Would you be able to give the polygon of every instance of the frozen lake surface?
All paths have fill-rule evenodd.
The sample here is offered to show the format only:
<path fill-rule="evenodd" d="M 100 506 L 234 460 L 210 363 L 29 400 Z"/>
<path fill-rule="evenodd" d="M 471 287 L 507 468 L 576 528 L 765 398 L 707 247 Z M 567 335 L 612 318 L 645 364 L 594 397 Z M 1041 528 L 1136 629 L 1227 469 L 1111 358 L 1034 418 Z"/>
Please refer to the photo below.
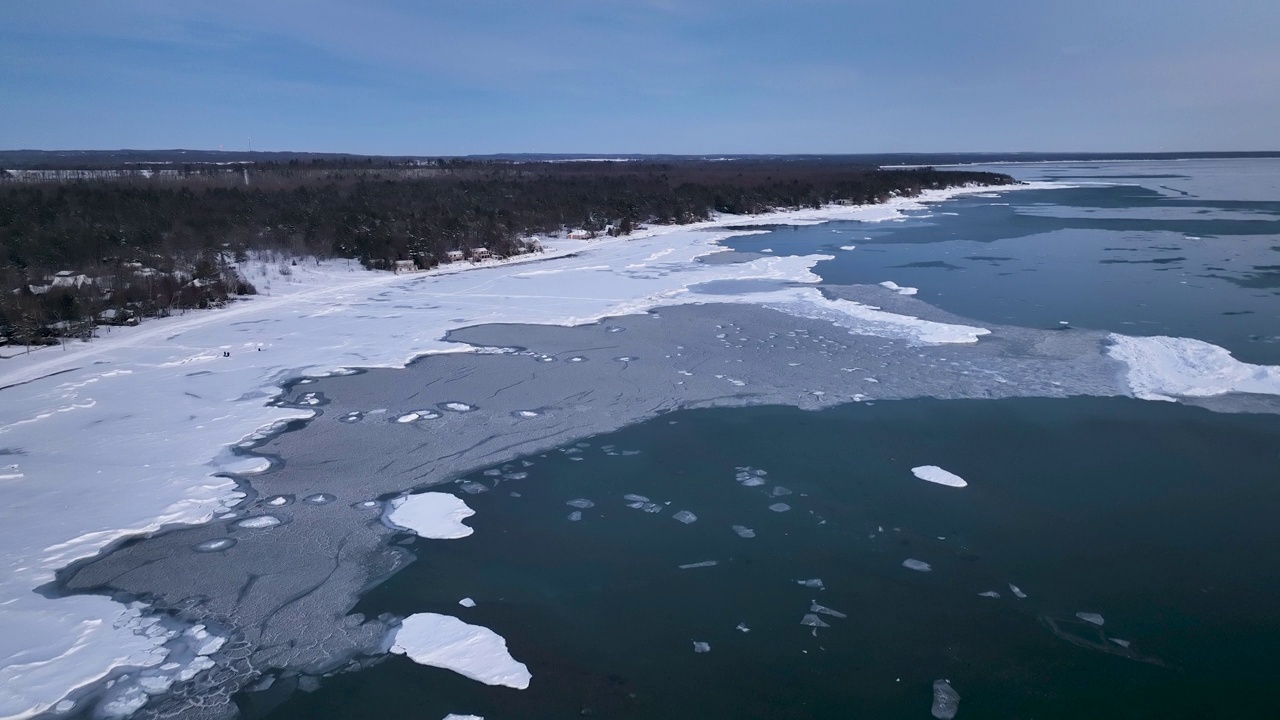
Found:
<path fill-rule="evenodd" d="M 687 227 L 614 242 L 565 244 L 559 259 L 434 276 L 366 276 L 321 263 L 312 282 L 217 313 L 157 323 L 59 357 L 38 353 L 8 372 L 0 443 L 11 455 L 0 489 L 19 504 L 86 508 L 55 525 L 9 523 L 4 550 L 18 572 L 8 578 L 9 663 L 0 708 L 50 707 L 83 682 L 74 710 L 122 708 L 147 717 L 306 716 L 334 706 L 397 714 L 559 717 L 590 710 L 602 716 L 739 717 L 734 702 L 801 704 L 814 716 L 920 717 L 943 677 L 964 700 L 962 714 L 1051 716 L 1086 701 L 1072 687 L 1138 688 L 1179 709 L 1246 670 L 1192 632 L 1151 619 L 1179 615 L 1220 631 L 1274 642 L 1275 624 L 1250 609 L 1274 601 L 1268 559 L 1230 544 L 1268 547 L 1275 496 L 1258 482 L 1278 469 L 1277 293 L 1267 283 L 1278 212 L 1267 200 L 1224 198 L 1223 170 L 1187 164 L 1164 173 L 1141 168 L 1035 167 L 1035 188 L 984 192 L 930 206 L 912 202 L 775 217 L 799 225 L 766 232 Z M 516 663 L 530 674 L 526 689 L 483 685 L 489 667 L 512 679 Z M 83 471 L 115 445 L 136 451 L 87 478 Z M 433 669 L 387 653 L 399 637 L 408 656 L 462 661 Z M 1175 686 L 1162 672 L 1194 666 L 1206 681 Z M 1027 647 L 1043 653 L 1045 669 L 1008 664 Z M 187 630 L 198 625 L 222 641 L 209 652 Z M 967 252 L 959 263 L 952 242 L 1003 246 Z M 428 616 L 448 625 L 452 633 L 420 633 Z M 759 688 L 737 700 L 705 688 Z M 1037 280 L 1024 283 L 1005 266 L 1021 262 Z M 130 413 L 140 401 L 162 409 L 152 418 Z M 1201 588 L 1219 588 L 1208 607 L 1195 604 Z M 90 441 L 70 448 L 56 440 L 73 432 Z M 138 530 L 151 533 L 91 555 Z"/>

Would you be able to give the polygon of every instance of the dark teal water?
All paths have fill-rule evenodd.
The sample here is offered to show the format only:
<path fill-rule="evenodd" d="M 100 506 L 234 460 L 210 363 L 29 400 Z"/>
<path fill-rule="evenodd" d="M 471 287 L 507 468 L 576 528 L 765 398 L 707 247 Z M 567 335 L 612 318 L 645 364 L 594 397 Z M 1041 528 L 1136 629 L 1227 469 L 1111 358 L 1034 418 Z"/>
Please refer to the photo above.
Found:
<path fill-rule="evenodd" d="M 846 406 L 815 413 L 775 407 L 678 412 L 589 441 L 589 447 L 531 457 L 530 476 L 464 499 L 475 509 L 473 537 L 449 541 L 411 541 L 419 561 L 367 595 L 356 609 L 367 614 L 443 612 L 496 630 L 534 674 L 529 690 L 493 688 L 396 656 L 370 670 L 328 678 L 319 691 L 290 698 L 270 718 L 442 718 L 451 711 L 494 718 L 929 718 L 932 681 L 948 677 L 962 696 L 959 718 L 1276 718 L 1274 667 L 1280 622 L 1280 417 L 1218 414 L 1168 403 L 1082 398 L 1069 400 L 915 401 Z M 937 464 L 969 480 L 962 490 L 915 480 L 911 466 Z M 799 623 L 813 600 L 849 615 L 813 633 Z M 734 480 L 741 465 L 768 470 L 766 485 L 746 488 Z M 659 515 L 628 508 L 625 493 L 639 493 L 665 505 Z M 1078 611 L 1100 612 L 1107 620 L 1102 632 L 1074 618 Z M 567 520 L 574 497 L 594 500 L 579 523 Z M 918 574 L 901 566 L 907 557 L 929 562 L 934 571 Z M 697 521 L 685 526 L 671 517 L 678 509 L 696 512 Z M 730 529 L 736 523 L 755 529 L 756 537 L 744 540 Z M 678 565 L 708 560 L 717 566 L 683 570 Z M 1029 597 L 1013 598 L 1007 583 L 1016 583 Z M 695 654 L 693 641 L 709 642 L 711 652 Z M 472 610 L 456 605 L 466 595 L 479 602 Z M 780 500 L 793 506 L 787 513 L 767 509 Z M 821 577 L 822 590 L 796 583 Z M 1132 642 L 1126 652 L 1109 637 Z M 478 472 L 468 479 L 494 484 Z"/>
<path fill-rule="evenodd" d="M 994 168 L 1026 177 L 1074 183 L 1112 183 L 1059 189 L 1004 192 L 998 197 L 965 197 L 910 213 L 906 220 L 876 223 L 842 222 L 806 227 L 781 227 L 768 234 L 731 239 L 727 244 L 744 251 L 772 250 L 774 254 L 830 254 L 836 257 L 814 268 L 827 284 L 871 284 L 889 281 L 919 289 L 918 298 L 974 320 L 1039 328 L 1056 327 L 1063 320 L 1077 327 L 1108 330 L 1127 334 L 1195 337 L 1227 348 L 1243 361 L 1280 365 L 1280 189 L 1269 199 L 1230 199 L 1259 197 L 1257 187 L 1264 179 L 1280 185 L 1280 162 L 1264 164 L 1233 182 L 1218 174 L 1209 197 L 1197 197 L 1197 164 L 1177 164 L 1180 174 L 1117 176 L 1117 168 L 1081 166 L 1055 172 L 1018 166 Z M 1176 190 L 1179 182 L 1192 190 Z"/>

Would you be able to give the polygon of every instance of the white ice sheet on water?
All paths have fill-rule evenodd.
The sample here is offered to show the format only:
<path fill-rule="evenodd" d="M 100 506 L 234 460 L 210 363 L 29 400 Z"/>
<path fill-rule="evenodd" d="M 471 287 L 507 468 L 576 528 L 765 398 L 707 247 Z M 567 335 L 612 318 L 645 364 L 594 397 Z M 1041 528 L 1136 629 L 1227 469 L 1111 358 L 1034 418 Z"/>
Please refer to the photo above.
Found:
<path fill-rule="evenodd" d="M 416 663 L 447 669 L 482 683 L 524 689 L 529 686 L 531 675 L 525 665 L 512 658 L 502 637 L 485 627 L 466 623 L 454 617 L 432 613 L 420 613 L 406 617 L 394 634 L 391 652 L 406 655 Z"/>
<path fill-rule="evenodd" d="M 387 516 L 387 521 L 394 526 L 412 531 L 420 537 L 431 539 L 455 539 L 470 536 L 474 530 L 461 521 L 476 513 L 460 498 L 449 493 L 427 492 L 395 498 L 391 502 L 391 510 Z"/>
<path fill-rule="evenodd" d="M 1173 401 L 1180 397 L 1206 397 L 1234 393 L 1280 395 L 1280 367 L 1247 364 L 1237 360 L 1224 348 L 1194 339 L 1163 336 L 1135 337 L 1112 334 L 1108 354 L 1127 365 L 1127 380 L 1133 394 L 1140 399 Z"/>
<path fill-rule="evenodd" d="M 892 221 L 924 201 L 942 200 L 962 191 L 930 191 L 922 199 L 900 199 L 871 207 L 836 207 L 645 230 L 634 236 L 586 241 L 549 240 L 547 254 L 408 275 L 367 272 L 353 261 L 300 261 L 294 266 L 257 257 L 242 268 L 261 293 L 218 310 L 195 311 L 126 328 L 112 328 L 92 343 L 73 343 L 0 359 L 0 448 L 21 452 L 0 491 L 0 718 L 23 717 L 48 709 L 72 689 L 104 677 L 114 667 L 154 665 L 165 659 L 158 640 L 137 634 L 135 613 L 107 597 L 87 595 L 50 599 L 32 590 L 53 580 L 55 571 L 124 537 L 176 524 L 206 522 L 240 499 L 232 481 L 214 473 L 245 468 L 227 448 L 289 418 L 310 418 L 312 410 L 265 406 L 287 379 L 337 372 L 349 367 L 399 367 L 418 355 L 469 350 L 441 340 L 450 329 L 482 323 L 576 324 L 706 298 L 687 291 L 690 285 L 720 280 L 765 279 L 812 284 L 820 280 L 810 269 L 825 256 L 771 257 L 735 264 L 699 263 L 697 258 L 723 249 L 716 243 L 736 231 L 707 232 L 713 225 L 773 223 L 814 224 L 829 220 Z M 756 303 L 806 317 L 827 318 L 853 332 L 930 342 L 975 342 L 985 329 L 927 322 L 842 300 L 827 300 L 813 287 L 795 287 L 773 293 L 727 296 L 716 300 Z"/>

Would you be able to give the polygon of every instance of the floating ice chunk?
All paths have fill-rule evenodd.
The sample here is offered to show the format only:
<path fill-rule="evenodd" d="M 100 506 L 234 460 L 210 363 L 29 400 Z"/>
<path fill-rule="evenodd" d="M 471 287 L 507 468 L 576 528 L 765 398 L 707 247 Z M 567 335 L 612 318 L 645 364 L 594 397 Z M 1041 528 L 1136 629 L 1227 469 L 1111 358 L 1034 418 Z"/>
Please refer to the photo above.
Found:
<path fill-rule="evenodd" d="M 396 417 L 396 423 L 409 423 L 420 419 L 420 414 L 416 412 L 412 412 Z"/>
<path fill-rule="evenodd" d="M 233 538 L 220 538 L 202 542 L 195 545 L 193 549 L 199 552 L 219 552 L 233 547 L 237 541 Z"/>
<path fill-rule="evenodd" d="M 986 591 L 978 594 L 980 597 L 995 598 L 1000 598 L 1001 596 L 999 592 L 995 591 Z"/>
<path fill-rule="evenodd" d="M 778 512 L 779 513 L 789 511 L 792 507 L 786 503 L 781 502 L 775 503 L 768 506 L 768 509 L 774 512 Z"/>
<path fill-rule="evenodd" d="M 694 653 L 705 653 L 710 652 L 710 647 L 709 643 L 705 642 L 697 641 L 693 641 Z"/>
<path fill-rule="evenodd" d="M 504 472 L 499 468 L 493 468 L 489 469 L 486 469 L 483 473 L 484 476 L 493 477 L 501 476 Z"/>
<path fill-rule="evenodd" d="M 750 632 L 750 628 L 744 623 L 739 623 L 736 627 L 737 630 L 744 633 Z"/>
<path fill-rule="evenodd" d="M 470 597 L 466 597 L 461 599 L 458 604 L 464 607 L 471 608 L 476 606 L 476 602 Z"/>
<path fill-rule="evenodd" d="M 279 495 L 268 499 L 265 504 L 269 506 L 276 507 L 287 505 L 290 501 L 289 496 Z"/>
<path fill-rule="evenodd" d="M 1159 336 L 1138 338 L 1111 333 L 1108 355 L 1128 365 L 1127 380 L 1133 395 L 1141 399 L 1170 401 L 1178 397 L 1205 397 L 1233 393 L 1280 395 L 1280 366 L 1255 365 L 1239 362 L 1226 349 L 1200 340 Z"/>
<path fill-rule="evenodd" d="M 840 249 L 846 251 L 850 251 L 855 250 L 857 246 L 855 245 L 843 245 L 845 246 L 840 246 L 839 250 Z"/>
<path fill-rule="evenodd" d="M 932 716 L 940 720 L 952 720 L 957 714 L 960 700 L 960 696 L 945 678 L 933 682 L 933 702 L 931 710 Z"/>
<path fill-rule="evenodd" d="M 786 496 L 792 494 L 792 491 L 782 486 L 775 486 L 772 490 L 772 496 L 777 497 Z"/>
<path fill-rule="evenodd" d="M 673 515 L 673 519 L 685 524 L 691 524 L 697 520 L 697 516 L 691 512 L 686 510 L 682 510 L 677 512 Z"/>
<path fill-rule="evenodd" d="M 282 521 L 279 518 L 272 515 L 260 515 L 247 518 L 234 524 L 238 527 L 249 529 L 264 529 L 280 525 Z"/>
<path fill-rule="evenodd" d="M 924 572 L 929 572 L 933 569 L 930 564 L 925 562 L 914 559 L 907 559 L 903 561 L 902 566 L 913 571 Z"/>
<path fill-rule="evenodd" d="M 1123 648 L 1128 648 L 1132 645 L 1130 641 L 1117 638 L 1109 638 L 1110 641 L 1114 643 Z"/>
<path fill-rule="evenodd" d="M 743 525 L 734 525 L 730 527 L 739 537 L 748 539 L 756 536 L 755 531 Z"/>
<path fill-rule="evenodd" d="M 652 514 L 661 512 L 663 510 L 663 506 L 656 503 L 643 503 L 641 508 L 644 512 Z"/>
<path fill-rule="evenodd" d="M 337 496 L 327 493 L 317 493 L 306 497 L 302 501 L 311 504 L 327 504 L 335 501 Z"/>
<path fill-rule="evenodd" d="M 892 281 L 885 281 L 878 284 L 901 295 L 915 295 L 919 292 L 917 288 L 900 286 Z"/>
<path fill-rule="evenodd" d="M 498 685 L 521 689 L 528 688 L 531 676 L 526 666 L 513 659 L 503 638 L 487 628 L 466 623 L 454 617 L 431 613 L 418 613 L 405 618 L 394 634 L 391 652 L 406 655 L 416 663 L 447 669 L 489 685 Z"/>
<path fill-rule="evenodd" d="M 509 472 L 503 474 L 502 478 L 506 480 L 522 480 L 527 478 L 529 474 L 526 472 Z"/>
<path fill-rule="evenodd" d="M 641 451 L 635 450 L 624 450 L 619 453 L 623 456 L 632 456 L 637 455 L 641 453 Z"/>
<path fill-rule="evenodd" d="M 1009 584 L 1010 591 L 1013 593 L 1016 598 L 1021 599 L 1025 599 L 1027 596 L 1017 585 Z"/>
<path fill-rule="evenodd" d="M 1083 621 L 1093 624 L 1100 627 L 1104 625 L 1105 621 L 1102 615 L 1097 613 L 1080 611 L 1076 613 L 1076 617 Z"/>
<path fill-rule="evenodd" d="M 464 481 L 458 485 L 462 491 L 468 494 L 477 494 L 489 491 L 489 487 L 481 483 L 473 481 Z"/>
<path fill-rule="evenodd" d="M 817 628 L 822 627 L 829 627 L 831 626 L 816 615 L 817 614 L 809 613 L 803 616 L 800 622 L 801 625 L 813 627 Z"/>
<path fill-rule="evenodd" d="M 692 569 L 717 566 L 719 561 L 713 560 L 703 561 L 694 563 L 679 565 L 678 568 L 683 570 L 686 569 Z"/>
<path fill-rule="evenodd" d="M 822 580 L 818 578 L 811 578 L 813 579 L 801 580 L 796 581 L 799 585 L 813 589 L 824 589 L 824 585 Z"/>
<path fill-rule="evenodd" d="M 918 478 L 936 484 L 952 487 L 961 488 L 966 487 L 968 483 L 962 478 L 939 467 L 931 465 L 912 467 L 912 473 Z"/>
<path fill-rule="evenodd" d="M 760 486 L 765 484 L 765 480 L 761 477 L 753 474 L 741 476 L 738 481 L 744 486 L 747 487 Z"/>
<path fill-rule="evenodd" d="M 518 411 L 518 416 L 525 418 L 533 418 L 539 416 L 538 412 L 526 410 Z"/>
<path fill-rule="evenodd" d="M 582 519 L 582 515 L 581 511 L 575 510 L 568 515 L 567 519 L 572 522 L 580 521 Z"/>
<path fill-rule="evenodd" d="M 623 495 L 624 499 L 630 502 L 638 502 L 643 503 L 650 502 L 649 498 L 645 496 L 637 494 L 627 494 Z"/>
<path fill-rule="evenodd" d="M 473 528 L 463 524 L 461 520 L 476 514 L 462 499 L 448 493 L 429 492 L 395 498 L 391 502 L 391 510 L 386 519 L 391 525 L 411 531 L 420 537 L 430 539 L 452 539 L 466 537 L 474 532 Z"/>
<path fill-rule="evenodd" d="M 456 402 L 449 402 L 444 404 L 445 408 L 452 411 L 461 413 L 470 412 L 476 408 L 468 403 Z"/>
<path fill-rule="evenodd" d="M 569 506 L 581 509 L 587 509 L 594 507 L 595 503 L 589 499 L 581 498 L 566 501 Z"/>
<path fill-rule="evenodd" d="M 847 618 L 847 614 L 835 610 L 831 608 L 826 607 L 815 602 L 811 602 L 810 613 L 823 614 L 842 619 Z"/>
<path fill-rule="evenodd" d="M 483 716 L 477 716 L 468 714 L 466 715 L 451 713 L 443 718 L 443 720 L 484 720 Z"/>

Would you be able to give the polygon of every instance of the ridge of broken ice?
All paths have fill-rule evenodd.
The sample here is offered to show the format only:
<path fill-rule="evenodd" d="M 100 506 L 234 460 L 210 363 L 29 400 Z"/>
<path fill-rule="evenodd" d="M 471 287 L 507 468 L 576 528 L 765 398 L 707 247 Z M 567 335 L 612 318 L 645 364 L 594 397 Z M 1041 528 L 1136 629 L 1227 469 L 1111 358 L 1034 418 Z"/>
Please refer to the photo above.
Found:
<path fill-rule="evenodd" d="M 913 287 L 901 286 L 892 281 L 885 281 L 878 284 L 901 295 L 905 295 L 909 296 L 918 294 L 918 289 Z"/>
<path fill-rule="evenodd" d="M 510 655 L 505 640 L 491 630 L 482 626 L 468 624 L 454 617 L 432 613 L 418 613 L 405 618 L 394 632 L 391 652 L 405 655 L 416 663 L 447 669 L 488 685 L 497 685 L 526 690 L 531 680 L 531 675 L 525 665 L 517 661 Z"/>
<path fill-rule="evenodd" d="M 420 537 L 430 539 L 456 539 L 471 535 L 475 530 L 461 522 L 476 513 L 461 498 L 448 493 L 428 492 L 418 494 L 398 497 L 391 500 L 391 510 L 386 516 L 388 523 L 397 528 L 411 531 Z"/>

